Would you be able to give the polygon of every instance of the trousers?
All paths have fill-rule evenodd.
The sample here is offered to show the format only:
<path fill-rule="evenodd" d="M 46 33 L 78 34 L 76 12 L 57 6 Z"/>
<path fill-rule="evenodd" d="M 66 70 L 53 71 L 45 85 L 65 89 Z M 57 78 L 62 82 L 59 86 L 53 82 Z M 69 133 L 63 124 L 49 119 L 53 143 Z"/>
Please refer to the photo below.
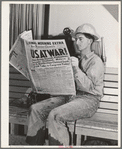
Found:
<path fill-rule="evenodd" d="M 92 117 L 95 113 L 97 110 L 99 105 L 99 101 L 96 97 L 88 95 L 77 95 L 74 97 L 70 98 L 66 98 L 66 96 L 51 97 L 51 98 L 44 100 L 32 105 L 30 108 L 29 112 L 28 123 L 28 129 L 26 138 L 26 142 L 31 145 L 43 145 L 45 140 L 45 135 L 46 135 L 45 131 L 46 127 L 46 122 L 48 118 L 48 133 L 49 145 L 69 145 L 70 140 L 69 133 L 68 129 L 67 124 L 68 121 L 75 122 L 76 120 L 85 118 Z"/>

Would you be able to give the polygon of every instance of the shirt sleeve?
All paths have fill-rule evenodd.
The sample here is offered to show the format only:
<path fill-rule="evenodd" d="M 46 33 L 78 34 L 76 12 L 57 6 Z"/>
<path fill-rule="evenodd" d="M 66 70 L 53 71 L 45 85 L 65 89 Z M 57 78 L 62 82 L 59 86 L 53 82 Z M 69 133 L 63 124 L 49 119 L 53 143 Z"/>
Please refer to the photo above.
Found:
<path fill-rule="evenodd" d="M 95 95 L 101 95 L 102 97 L 103 91 L 103 87 L 104 71 L 104 64 L 98 59 L 99 60 L 95 61 L 89 65 L 89 66 L 86 72 L 84 73 L 79 67 L 75 66 L 73 68 L 74 76 L 77 88 L 77 90 L 79 90 L 83 91 L 88 92 Z"/>

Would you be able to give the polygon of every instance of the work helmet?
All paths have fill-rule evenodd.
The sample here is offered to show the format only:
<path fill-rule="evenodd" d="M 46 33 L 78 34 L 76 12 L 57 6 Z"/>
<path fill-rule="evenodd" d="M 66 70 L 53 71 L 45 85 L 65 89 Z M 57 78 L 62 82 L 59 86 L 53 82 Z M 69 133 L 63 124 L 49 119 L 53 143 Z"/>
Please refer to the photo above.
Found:
<path fill-rule="evenodd" d="M 99 38 L 99 36 L 96 32 L 95 28 L 90 24 L 86 23 L 87 24 L 84 24 L 78 27 L 75 32 L 75 35 L 76 37 L 76 34 L 81 33 L 83 33 L 86 34 L 84 33 L 89 34 L 95 39 L 93 40 L 98 40 Z"/>

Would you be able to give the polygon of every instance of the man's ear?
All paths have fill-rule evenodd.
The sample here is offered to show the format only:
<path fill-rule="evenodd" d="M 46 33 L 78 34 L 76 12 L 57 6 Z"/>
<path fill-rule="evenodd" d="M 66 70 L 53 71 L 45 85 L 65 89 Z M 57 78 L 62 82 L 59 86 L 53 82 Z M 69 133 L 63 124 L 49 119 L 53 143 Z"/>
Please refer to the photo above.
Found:
<path fill-rule="evenodd" d="M 93 43 L 93 39 L 89 39 L 91 45 Z"/>

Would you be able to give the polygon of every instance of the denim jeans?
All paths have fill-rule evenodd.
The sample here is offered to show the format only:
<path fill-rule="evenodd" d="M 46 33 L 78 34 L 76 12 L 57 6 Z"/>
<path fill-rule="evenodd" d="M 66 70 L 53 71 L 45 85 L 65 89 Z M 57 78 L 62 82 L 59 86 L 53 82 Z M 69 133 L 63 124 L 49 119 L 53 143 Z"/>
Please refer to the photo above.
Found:
<path fill-rule="evenodd" d="M 30 109 L 29 116 L 28 126 L 28 130 L 26 140 L 27 143 L 33 145 L 42 145 L 44 144 L 45 136 L 45 132 L 47 118 L 48 120 L 48 127 L 49 141 L 49 145 L 69 145 L 69 134 L 66 122 L 70 121 L 74 121 L 79 119 L 86 118 L 93 116 L 97 110 L 99 105 L 99 100 L 95 97 L 88 94 L 84 95 L 77 95 L 74 97 L 70 98 L 66 98 L 66 96 L 53 97 L 37 103 L 32 105 Z"/>

